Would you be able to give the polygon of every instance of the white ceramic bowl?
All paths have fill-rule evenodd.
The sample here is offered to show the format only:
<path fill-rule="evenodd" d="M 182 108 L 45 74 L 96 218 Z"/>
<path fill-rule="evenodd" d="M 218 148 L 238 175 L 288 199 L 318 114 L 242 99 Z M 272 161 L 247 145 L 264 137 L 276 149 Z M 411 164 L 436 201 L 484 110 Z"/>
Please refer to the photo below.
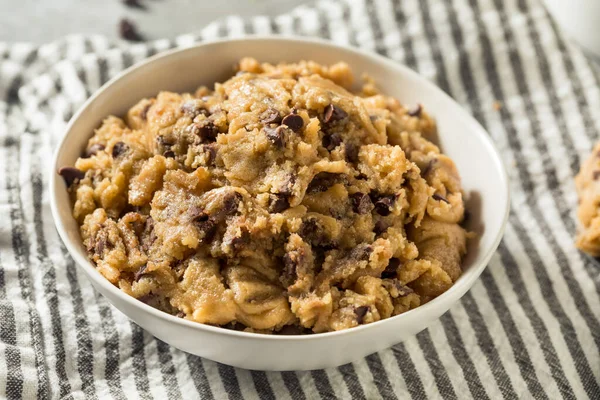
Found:
<path fill-rule="evenodd" d="M 382 57 L 355 49 L 337 46 L 324 41 L 295 38 L 254 37 L 242 39 L 211 42 L 190 48 L 163 53 L 125 71 L 102 87 L 73 117 L 56 152 L 50 181 L 51 205 L 57 229 L 70 254 L 95 287 L 117 308 L 142 327 L 160 339 L 184 351 L 226 364 L 249 369 L 268 370 L 307 370 L 336 366 L 353 361 L 396 344 L 424 329 L 443 314 L 469 290 L 486 266 L 502 237 L 509 210 L 509 197 L 507 175 L 498 153 L 485 130 L 466 112 L 442 91 L 410 69 Z M 111 284 L 97 271 L 86 255 L 77 224 L 71 215 L 71 206 L 64 182 L 56 172 L 61 166 L 71 166 L 83 151 L 89 138 L 105 117 L 111 114 L 122 115 L 141 98 L 154 96 L 161 90 L 192 91 L 201 84 L 209 85 L 229 78 L 234 63 L 244 56 L 253 56 L 259 60 L 272 62 L 310 60 L 325 64 L 345 61 L 352 67 L 357 78 L 366 73 L 375 78 L 384 92 L 408 104 L 422 103 L 436 119 L 439 127 L 439 142 L 444 152 L 454 160 L 462 177 L 464 190 L 469 198 L 468 207 L 472 215 L 470 228 L 478 233 L 478 239 L 471 241 L 468 255 L 464 261 L 464 272 L 451 289 L 432 301 L 412 311 L 374 323 L 343 331 L 301 336 L 280 336 L 246 333 L 201 324 L 181 319 L 159 311 L 127 295 Z"/>

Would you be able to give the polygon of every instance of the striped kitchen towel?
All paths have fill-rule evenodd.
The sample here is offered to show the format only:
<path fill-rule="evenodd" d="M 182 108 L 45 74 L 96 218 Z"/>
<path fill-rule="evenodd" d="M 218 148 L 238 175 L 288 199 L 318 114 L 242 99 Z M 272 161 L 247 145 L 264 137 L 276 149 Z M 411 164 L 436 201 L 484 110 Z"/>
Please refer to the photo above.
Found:
<path fill-rule="evenodd" d="M 197 34 L 139 44 L 114 43 L 97 36 L 73 36 L 42 46 L 0 43 L 0 396 L 11 399 L 114 398 L 222 398 L 309 399 L 320 398 L 575 399 L 600 399 L 600 267 L 574 249 L 576 195 L 572 178 L 600 132 L 600 78 L 598 68 L 559 32 L 539 0 L 331 0 L 305 6 L 275 18 L 257 17 L 247 20 L 231 17 L 210 25 Z M 47 173 L 52 152 L 73 112 L 102 84 L 127 66 L 168 48 L 188 46 L 211 38 L 270 33 L 318 36 L 377 52 L 421 72 L 469 110 L 487 129 L 500 150 L 511 176 L 512 210 L 504 240 L 479 281 L 465 297 L 429 329 L 392 348 L 338 368 L 307 372 L 268 373 L 237 369 L 183 353 L 145 333 L 96 293 L 69 257 L 55 231 L 49 209 Z"/>

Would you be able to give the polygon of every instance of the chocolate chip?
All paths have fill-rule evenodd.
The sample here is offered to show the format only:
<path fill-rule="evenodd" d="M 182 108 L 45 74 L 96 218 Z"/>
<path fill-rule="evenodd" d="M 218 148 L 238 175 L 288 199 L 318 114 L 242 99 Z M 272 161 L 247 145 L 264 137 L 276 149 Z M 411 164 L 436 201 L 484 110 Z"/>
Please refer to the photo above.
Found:
<path fill-rule="evenodd" d="M 62 176 L 67 186 L 70 187 L 73 183 L 82 179 L 85 177 L 85 172 L 73 167 L 63 167 L 58 170 L 58 174 Z"/>
<path fill-rule="evenodd" d="M 277 333 L 277 334 L 284 335 L 300 335 L 304 333 L 306 333 L 306 329 L 301 327 L 297 325 L 287 325 L 283 327 Z"/>
<path fill-rule="evenodd" d="M 432 169 L 434 165 L 437 161 L 437 159 L 433 158 L 435 159 L 430 160 L 425 168 L 421 171 L 421 175 L 422 177 L 426 177 L 427 175 Z"/>
<path fill-rule="evenodd" d="M 237 192 L 233 192 L 228 195 L 223 202 L 222 209 L 218 213 L 225 215 L 231 215 L 235 214 L 238 210 L 238 206 L 242 199 L 242 195 Z"/>
<path fill-rule="evenodd" d="M 145 264 L 135 273 L 134 277 L 134 281 L 139 281 L 139 280 L 145 273 L 147 269 L 147 264 Z"/>
<path fill-rule="evenodd" d="M 360 306 L 356 308 L 355 308 L 354 312 L 355 312 L 358 324 L 362 324 L 363 321 L 366 314 L 369 310 L 369 306 Z"/>
<path fill-rule="evenodd" d="M 190 125 L 188 129 L 191 133 L 199 137 L 202 142 L 214 142 L 216 138 L 219 133 L 218 127 L 217 127 L 210 121 L 204 121 Z"/>
<path fill-rule="evenodd" d="M 121 38 L 130 41 L 141 41 L 145 38 L 138 32 L 136 25 L 131 21 L 127 19 L 121 19 L 119 23 L 119 34 Z"/>
<path fill-rule="evenodd" d="M 322 141 L 323 147 L 325 147 L 328 151 L 332 151 L 342 143 L 342 137 L 338 133 L 335 133 L 331 134 L 324 134 Z"/>
<path fill-rule="evenodd" d="M 297 178 L 294 174 L 289 174 L 286 181 L 285 182 L 279 190 L 279 193 L 284 194 L 290 197 L 293 193 L 295 183 Z"/>
<path fill-rule="evenodd" d="M 450 204 L 449 200 L 443 196 L 436 193 L 434 194 L 433 194 L 432 198 L 438 201 L 442 201 L 448 204 Z"/>
<path fill-rule="evenodd" d="M 107 242 L 106 233 L 102 230 L 98 237 L 96 237 L 96 241 L 94 249 L 96 254 L 101 255 L 103 255 L 105 249 L 107 245 Z"/>
<path fill-rule="evenodd" d="M 202 242 L 206 243 L 212 240 L 216 232 L 217 228 L 216 223 L 209 216 L 209 215 L 201 211 L 196 207 L 192 208 L 194 209 L 190 209 L 190 213 L 193 214 L 192 221 L 195 226 L 200 232 L 204 233 L 204 237 L 202 238 Z"/>
<path fill-rule="evenodd" d="M 142 236 L 142 250 L 147 253 L 152 245 L 156 241 L 157 237 L 154 231 L 154 222 L 153 218 L 149 216 L 146 220 L 145 224 L 144 231 L 141 236 Z"/>
<path fill-rule="evenodd" d="M 389 279 L 394 278 L 397 276 L 397 272 L 398 268 L 400 265 L 400 260 L 397 258 L 391 258 L 389 261 L 388 265 L 385 270 L 381 273 L 381 278 L 384 279 Z"/>
<path fill-rule="evenodd" d="M 270 194 L 269 213 L 280 213 L 284 211 L 290 207 L 288 196 L 280 193 Z"/>
<path fill-rule="evenodd" d="M 415 106 L 407 112 L 408 114 L 409 115 L 413 117 L 417 117 L 421 115 L 422 111 L 422 105 L 420 104 L 418 104 Z"/>
<path fill-rule="evenodd" d="M 112 150 L 112 154 L 111 152 L 113 158 L 117 158 L 119 157 L 126 152 L 129 148 L 129 146 L 123 142 L 118 142 L 113 146 Z"/>
<path fill-rule="evenodd" d="M 187 315 L 184 312 L 180 311 L 176 314 L 176 317 L 181 318 L 183 318 Z"/>
<path fill-rule="evenodd" d="M 389 224 L 382 220 L 380 220 L 375 223 L 373 231 L 376 235 L 377 236 L 378 236 L 384 233 L 389 228 Z"/>
<path fill-rule="evenodd" d="M 205 152 L 207 156 L 206 161 L 208 165 L 212 165 L 214 162 L 216 158 L 217 153 L 217 149 L 215 144 L 209 144 L 203 146 L 203 151 Z"/>
<path fill-rule="evenodd" d="M 164 152 L 163 156 L 167 158 L 173 158 L 175 157 L 175 153 L 171 150 L 168 150 Z"/>
<path fill-rule="evenodd" d="M 407 296 L 409 294 L 414 293 L 414 290 L 408 286 L 404 285 L 397 279 L 393 279 L 393 283 L 394 285 L 398 291 L 398 295 L 401 297 Z"/>
<path fill-rule="evenodd" d="M 282 125 L 275 128 L 269 127 L 264 127 L 264 131 L 268 140 L 272 143 L 277 147 L 281 148 L 285 147 L 285 132 L 286 128 Z"/>
<path fill-rule="evenodd" d="M 151 105 L 153 104 L 149 103 L 144 106 L 144 107 L 140 112 L 140 118 L 144 121 L 148 120 L 147 119 L 147 116 L 148 112 L 151 107 Z"/>
<path fill-rule="evenodd" d="M 300 236 L 307 241 L 311 241 L 318 234 L 319 228 L 315 219 L 314 218 L 310 218 L 302 222 L 299 232 Z"/>
<path fill-rule="evenodd" d="M 133 8 L 145 9 L 146 8 L 144 4 L 140 3 L 140 0 L 123 0 L 123 3 L 127 6 Z"/>
<path fill-rule="evenodd" d="M 249 243 L 250 239 L 250 235 L 248 231 L 242 231 L 240 236 L 237 236 L 231 239 L 230 246 L 234 249 L 232 250 L 238 251 L 242 249 L 245 244 Z"/>
<path fill-rule="evenodd" d="M 201 107 L 198 100 L 188 100 L 181 105 L 180 110 L 187 116 L 194 118 L 200 114 L 207 116 L 211 115 L 209 111 L 203 107 Z"/>
<path fill-rule="evenodd" d="M 337 106 L 330 103 L 324 110 L 324 117 L 323 121 L 327 124 L 333 123 L 341 120 L 345 119 L 348 115 L 344 110 Z"/>
<path fill-rule="evenodd" d="M 358 155 L 359 151 L 359 147 L 351 143 L 345 143 L 345 152 L 346 160 L 349 162 L 353 163 L 357 163 L 359 159 Z"/>
<path fill-rule="evenodd" d="M 376 196 L 376 200 L 374 203 L 375 210 L 379 215 L 386 216 L 390 214 L 394 204 L 395 200 L 395 195 L 384 195 L 382 196 Z"/>
<path fill-rule="evenodd" d="M 105 146 L 103 144 L 97 143 L 95 144 L 94 144 L 87 149 L 86 150 L 85 154 L 85 158 L 88 158 L 96 155 L 99 151 L 103 151 L 105 148 Z"/>
<path fill-rule="evenodd" d="M 351 204 L 352 202 L 353 211 L 358 214 L 365 214 L 371 211 L 373 205 L 369 196 L 363 193 L 358 192 L 350 195 Z"/>
<path fill-rule="evenodd" d="M 600 171 L 594 171 L 593 174 L 593 180 L 598 180 L 600 177 Z"/>
<path fill-rule="evenodd" d="M 278 124 L 281 122 L 281 117 L 279 113 L 280 112 L 275 109 L 271 107 L 270 107 L 262 113 L 259 118 L 262 123 L 265 124 L 269 124 L 273 123 Z"/>
<path fill-rule="evenodd" d="M 342 176 L 341 174 L 326 172 L 321 172 L 314 176 L 307 188 L 307 193 L 321 192 L 325 191 L 335 184 L 339 182 Z"/>
<path fill-rule="evenodd" d="M 283 265 L 284 265 L 280 279 L 285 288 L 291 285 L 296 281 L 297 277 L 297 270 L 296 270 L 298 263 L 298 251 L 293 252 L 284 254 L 283 259 Z"/>
<path fill-rule="evenodd" d="M 304 124 L 304 122 L 301 116 L 293 113 L 289 114 L 283 118 L 282 123 L 282 124 L 287 126 L 293 131 L 297 133 L 298 132 L 303 128 Z"/>

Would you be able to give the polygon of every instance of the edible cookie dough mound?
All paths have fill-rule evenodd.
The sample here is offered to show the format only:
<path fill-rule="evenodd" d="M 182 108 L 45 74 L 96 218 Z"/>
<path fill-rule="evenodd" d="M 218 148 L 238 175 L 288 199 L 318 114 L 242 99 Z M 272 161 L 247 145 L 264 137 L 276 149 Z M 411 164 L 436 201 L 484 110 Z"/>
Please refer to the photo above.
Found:
<path fill-rule="evenodd" d="M 579 200 L 578 217 L 581 223 L 581 230 L 576 239 L 576 244 L 579 249 L 595 257 L 600 257 L 600 142 L 594 148 L 590 157 L 582 165 L 579 173 L 575 179 L 576 188 L 579 196 Z"/>
<path fill-rule="evenodd" d="M 122 119 L 109 116 L 91 138 L 85 153 L 74 165 L 60 170 L 68 185 L 84 244 L 99 272 L 129 295 L 171 314 L 197 322 L 261 333 L 283 333 L 327 332 L 366 324 L 409 311 L 446 291 L 460 277 L 467 236 L 462 226 L 464 207 L 459 175 L 453 162 L 432 143 L 437 126 L 421 106 L 407 108 L 394 99 L 380 94 L 369 80 L 360 92 L 352 92 L 353 76 L 347 64 L 322 66 L 312 62 L 272 65 L 244 58 L 232 78 L 211 88 L 202 87 L 193 94 L 160 93 L 154 98 L 141 100 Z M 586 226 L 600 226 L 596 208 L 586 214 Z M 583 192 L 589 179 L 579 178 Z"/>

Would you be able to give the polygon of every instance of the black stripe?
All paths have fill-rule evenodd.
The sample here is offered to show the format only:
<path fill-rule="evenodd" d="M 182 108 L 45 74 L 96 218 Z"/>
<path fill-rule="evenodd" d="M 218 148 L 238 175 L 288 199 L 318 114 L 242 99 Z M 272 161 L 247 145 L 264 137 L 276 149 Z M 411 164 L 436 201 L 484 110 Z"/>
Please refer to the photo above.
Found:
<path fill-rule="evenodd" d="M 201 399 L 215 399 L 211 389 L 210 384 L 207 378 L 206 372 L 203 366 L 201 358 L 190 354 L 186 353 L 187 362 L 194 384 Z"/>
<path fill-rule="evenodd" d="M 346 27 L 348 31 L 348 40 L 350 45 L 354 46 L 358 45 L 356 37 L 356 31 L 353 26 L 351 20 L 351 11 L 349 5 L 344 1 L 342 2 L 338 2 L 337 5 L 341 7 L 342 11 L 342 18 Z"/>
<path fill-rule="evenodd" d="M 297 400 L 305 400 L 306 398 L 304 392 L 297 375 L 295 372 L 288 371 L 284 372 L 281 372 L 282 378 L 286 387 L 287 388 L 292 399 Z"/>
<path fill-rule="evenodd" d="M 80 64 L 75 66 L 76 70 L 76 73 L 78 78 L 81 83 L 82 88 L 84 89 L 85 95 L 86 98 L 90 96 L 90 91 L 89 84 L 87 80 L 86 72 L 84 68 L 83 64 L 79 63 Z"/>
<path fill-rule="evenodd" d="M 322 399 L 336 399 L 337 397 L 330 383 L 328 376 L 324 370 L 314 370 L 310 371 L 314 382 L 317 389 Z"/>
<path fill-rule="evenodd" d="M 465 345 L 455 321 L 450 312 L 446 312 L 441 318 L 442 325 L 446 334 L 452 353 L 460 366 L 472 396 L 476 399 L 489 399 L 487 392 L 483 386 L 481 380 L 465 346 Z"/>
<path fill-rule="evenodd" d="M 406 27 L 407 23 L 407 19 L 406 15 L 402 9 L 401 2 L 392 0 L 393 11 L 396 24 L 400 33 L 400 38 L 401 44 L 403 49 L 404 57 L 403 63 L 411 68 L 416 69 L 418 64 L 415 54 L 411 37 L 407 33 L 404 28 Z"/>
<path fill-rule="evenodd" d="M 35 230 L 37 246 L 36 245 L 37 258 L 43 271 L 42 282 L 46 299 L 50 313 L 50 319 L 54 343 L 56 362 L 55 368 L 59 381 L 59 394 L 61 398 L 66 397 L 72 390 L 65 368 L 66 356 L 64 344 L 61 316 L 59 310 L 60 308 L 58 298 L 56 276 L 56 271 L 54 266 L 48 256 L 47 245 L 44 233 L 44 222 L 42 214 L 43 207 L 42 202 L 43 187 L 42 178 L 37 165 L 31 165 L 31 182 L 33 195 L 32 206 L 34 212 L 33 219 Z"/>
<path fill-rule="evenodd" d="M 258 394 L 260 399 L 275 400 L 275 395 L 271 387 L 265 372 L 261 371 L 250 371 L 254 385 Z"/>
<path fill-rule="evenodd" d="M 374 353 L 366 357 L 365 360 L 374 380 L 374 383 L 380 394 L 384 399 L 397 399 L 388 376 L 388 372 L 385 368 L 378 353 Z"/>
<path fill-rule="evenodd" d="M 121 395 L 123 390 L 121 384 L 120 369 L 119 336 L 117 327 L 110 307 L 100 293 L 94 291 L 97 306 L 99 311 L 102 329 L 104 337 L 105 367 L 104 373 L 109 390 L 112 396 L 117 398 Z"/>
<path fill-rule="evenodd" d="M 138 393 L 142 399 L 154 399 L 150 392 L 150 387 L 148 374 L 147 370 L 145 353 L 144 332 L 141 327 L 130 321 L 131 331 L 132 331 L 131 342 L 132 348 L 131 353 L 134 379 Z"/>
<path fill-rule="evenodd" d="M 478 344 L 480 349 L 485 356 L 489 367 L 493 374 L 499 388 L 502 394 L 505 399 L 512 399 L 518 397 L 515 391 L 510 378 L 504 366 L 501 361 L 497 348 L 493 344 L 493 340 L 477 304 L 471 293 L 467 292 L 462 299 L 463 305 L 467 311 L 467 316 L 472 327 L 473 327 Z"/>
<path fill-rule="evenodd" d="M 357 375 L 353 364 L 346 364 L 338 367 L 338 371 L 342 374 L 342 376 L 350 394 L 353 399 L 366 399 L 365 394 Z"/>
<path fill-rule="evenodd" d="M 7 399 L 20 399 L 23 387 L 23 376 L 21 368 L 21 359 L 16 340 L 16 328 L 15 313 L 11 301 L 7 299 L 4 270 L 0 257 L 0 322 L 0 341 L 5 345 L 4 360 L 6 364 L 7 371 L 6 380 L 6 393 Z"/>
<path fill-rule="evenodd" d="M 97 61 L 99 69 L 99 81 L 101 87 L 104 83 L 105 83 L 110 79 L 109 74 L 108 68 L 108 64 L 106 56 L 99 56 Z"/>
<path fill-rule="evenodd" d="M 18 278 L 21 291 L 21 297 L 28 310 L 29 324 L 29 330 L 32 341 L 32 345 L 38 378 L 38 396 L 49 396 L 50 390 L 48 376 L 45 364 L 45 358 L 43 346 L 43 339 L 40 319 L 35 306 L 35 300 L 33 295 L 31 277 L 28 267 L 30 258 L 29 245 L 23 219 L 24 213 L 20 195 L 20 185 L 17 174 L 10 170 L 16 165 L 21 165 L 20 154 L 20 141 L 13 141 L 15 150 L 8 149 L 8 138 L 6 144 L 8 157 L 6 157 L 6 188 L 10 206 L 10 219 L 12 235 L 12 247 L 18 269 Z M 16 393 L 23 389 L 23 381 L 15 385 Z M 15 156 L 14 160 L 10 159 Z"/>
<path fill-rule="evenodd" d="M 302 29 L 302 27 L 300 23 L 300 18 L 295 14 L 291 14 L 292 25 L 292 29 L 293 33 L 298 34 L 303 34 Z"/>
<path fill-rule="evenodd" d="M 171 354 L 169 345 L 158 339 L 155 339 L 156 343 L 158 356 L 164 385 L 167 391 L 169 399 L 178 399 L 182 398 L 182 394 L 180 390 L 176 373 Z"/>
<path fill-rule="evenodd" d="M 437 36 L 431 18 L 427 1 L 419 1 L 420 8 L 423 26 L 426 37 L 435 66 L 436 75 L 435 79 L 439 87 L 447 93 L 450 93 L 450 85 L 447 76 L 446 68 L 442 56 Z"/>
<path fill-rule="evenodd" d="M 218 370 L 226 393 L 228 394 L 229 399 L 234 400 L 243 398 L 238 381 L 234 368 L 221 363 L 217 363 Z"/>
<path fill-rule="evenodd" d="M 276 20 L 274 17 L 268 17 L 270 29 L 272 33 L 279 34 L 280 32 L 280 30 Z"/>
<path fill-rule="evenodd" d="M 364 0 L 370 27 L 372 32 L 375 46 L 374 50 L 378 53 L 384 56 L 388 56 L 388 53 L 384 43 L 383 33 L 381 29 L 380 22 L 377 16 L 377 7 L 375 4 L 375 0 Z"/>
<path fill-rule="evenodd" d="M 318 17 L 318 23 L 319 25 L 318 34 L 321 38 L 330 39 L 331 39 L 331 31 L 329 25 L 329 21 L 326 14 L 325 15 L 325 11 L 321 9 L 317 4 L 314 9 L 316 10 Z"/>
<path fill-rule="evenodd" d="M 391 349 L 396 359 L 399 368 L 404 378 L 405 384 L 410 394 L 413 399 L 423 399 L 427 398 L 421 379 L 410 356 L 403 343 L 393 346 Z"/>
<path fill-rule="evenodd" d="M 84 304 L 77 276 L 76 269 L 74 262 L 68 254 L 67 250 L 61 245 L 62 252 L 65 254 L 67 279 L 70 286 L 70 293 L 72 300 L 77 342 L 77 366 L 81 381 L 81 388 L 87 398 L 97 399 L 94 377 L 94 353 L 90 327 L 84 309 Z"/>
<path fill-rule="evenodd" d="M 446 399 L 455 400 L 457 397 L 453 386 L 446 369 L 440 359 L 428 329 L 417 334 L 417 339 L 420 347 L 423 352 L 428 365 L 436 383 L 439 393 Z"/>

